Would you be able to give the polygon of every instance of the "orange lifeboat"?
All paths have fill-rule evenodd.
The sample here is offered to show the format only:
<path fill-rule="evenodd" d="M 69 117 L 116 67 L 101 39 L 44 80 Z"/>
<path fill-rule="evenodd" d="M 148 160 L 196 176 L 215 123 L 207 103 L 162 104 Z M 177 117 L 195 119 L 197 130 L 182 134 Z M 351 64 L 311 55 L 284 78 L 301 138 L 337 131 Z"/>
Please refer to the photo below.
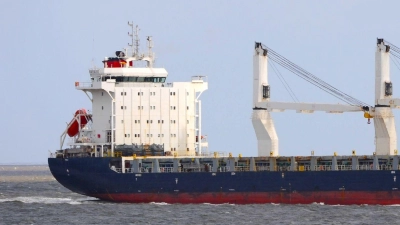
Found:
<path fill-rule="evenodd" d="M 85 109 L 81 109 L 77 110 L 74 117 L 68 125 L 68 128 L 67 133 L 71 138 L 79 133 L 79 130 L 83 128 L 88 123 L 88 119 L 90 119 L 90 115 L 88 115 Z M 79 119 L 80 121 L 80 128 L 79 127 Z"/>

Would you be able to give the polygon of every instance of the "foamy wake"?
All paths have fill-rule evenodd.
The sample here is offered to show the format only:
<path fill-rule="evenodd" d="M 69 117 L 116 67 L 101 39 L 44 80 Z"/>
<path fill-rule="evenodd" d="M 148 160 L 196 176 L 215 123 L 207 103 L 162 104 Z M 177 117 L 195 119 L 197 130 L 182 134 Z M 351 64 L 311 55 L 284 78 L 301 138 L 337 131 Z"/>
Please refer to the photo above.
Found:
<path fill-rule="evenodd" d="M 170 205 L 170 204 L 163 202 L 150 202 L 150 204 L 159 205 Z"/>
<path fill-rule="evenodd" d="M 312 205 L 325 205 L 325 203 L 323 202 L 313 202 Z"/>
<path fill-rule="evenodd" d="M 204 205 L 220 206 L 229 205 L 233 206 L 236 204 L 230 203 L 222 203 L 218 204 L 212 203 L 201 203 Z"/>
<path fill-rule="evenodd" d="M 98 199 L 94 198 L 90 198 L 92 197 L 74 199 L 68 198 L 54 198 L 38 196 L 34 196 L 30 197 L 20 197 L 8 198 L 0 199 L 0 203 L 7 202 L 20 202 L 29 204 L 33 203 L 52 204 L 70 204 L 74 205 L 77 204 L 81 204 L 87 201 L 96 200 Z"/>

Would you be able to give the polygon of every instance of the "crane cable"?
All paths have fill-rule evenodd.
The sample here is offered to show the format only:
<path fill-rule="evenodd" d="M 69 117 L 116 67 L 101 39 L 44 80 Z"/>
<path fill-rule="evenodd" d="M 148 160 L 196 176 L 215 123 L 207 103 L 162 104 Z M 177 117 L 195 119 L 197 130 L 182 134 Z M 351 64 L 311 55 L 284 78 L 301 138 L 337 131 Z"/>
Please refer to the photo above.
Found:
<path fill-rule="evenodd" d="M 267 55 L 270 59 L 301 78 L 335 97 L 351 105 L 355 105 L 365 107 L 370 107 L 372 106 L 359 100 L 345 93 L 330 85 L 324 81 L 307 71 L 297 65 L 293 63 L 270 48 L 262 44 L 262 47 L 268 51 Z M 400 53 L 400 48 L 399 51 Z"/>
<path fill-rule="evenodd" d="M 398 60 L 399 58 L 400 60 L 400 48 L 393 44 L 385 40 L 384 42 L 387 43 L 390 48 L 389 53 L 394 57 L 391 57 L 392 60 L 398 69 L 400 70 L 400 66 L 399 66 L 400 64 Z"/>
<path fill-rule="evenodd" d="M 272 61 L 268 61 L 268 62 L 271 66 L 275 73 L 278 77 L 284 87 L 287 91 L 294 102 L 299 102 L 298 98 L 297 97 L 294 93 L 292 89 L 290 87 L 286 80 L 282 75 L 278 69 L 273 63 Z"/>

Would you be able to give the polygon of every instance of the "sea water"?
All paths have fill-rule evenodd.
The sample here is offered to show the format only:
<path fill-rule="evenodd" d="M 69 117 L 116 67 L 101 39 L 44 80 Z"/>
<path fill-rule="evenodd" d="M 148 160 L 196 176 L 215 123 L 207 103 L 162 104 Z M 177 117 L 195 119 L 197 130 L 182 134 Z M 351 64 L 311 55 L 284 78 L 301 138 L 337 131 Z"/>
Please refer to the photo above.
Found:
<path fill-rule="evenodd" d="M 0 166 L 0 224 L 170 224 L 283 224 L 396 224 L 400 224 L 400 205 L 386 206 L 353 205 L 349 206 L 335 205 L 326 205 L 322 203 L 316 203 L 305 205 L 268 204 L 237 205 L 233 204 L 188 204 L 190 205 L 159 203 L 139 204 L 115 203 L 103 201 L 74 193 L 65 188 L 54 179 L 46 165 L 32 166 L 22 166 L 18 165 Z"/>

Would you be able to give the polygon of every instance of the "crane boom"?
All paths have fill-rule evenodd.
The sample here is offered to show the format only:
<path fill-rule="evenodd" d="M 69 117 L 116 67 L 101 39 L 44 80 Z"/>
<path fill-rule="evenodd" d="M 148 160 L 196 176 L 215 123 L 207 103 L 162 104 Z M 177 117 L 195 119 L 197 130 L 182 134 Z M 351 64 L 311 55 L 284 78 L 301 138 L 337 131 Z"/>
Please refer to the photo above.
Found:
<path fill-rule="evenodd" d="M 347 105 L 341 104 L 335 104 L 313 103 L 308 103 L 286 102 L 258 102 L 256 105 L 257 108 L 262 108 L 268 111 L 273 112 L 281 112 L 285 110 L 295 110 L 300 113 L 312 113 L 315 111 L 323 111 L 328 113 L 332 113 L 355 112 L 360 112 L 365 110 L 362 107 L 358 106 Z"/>

